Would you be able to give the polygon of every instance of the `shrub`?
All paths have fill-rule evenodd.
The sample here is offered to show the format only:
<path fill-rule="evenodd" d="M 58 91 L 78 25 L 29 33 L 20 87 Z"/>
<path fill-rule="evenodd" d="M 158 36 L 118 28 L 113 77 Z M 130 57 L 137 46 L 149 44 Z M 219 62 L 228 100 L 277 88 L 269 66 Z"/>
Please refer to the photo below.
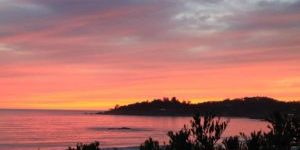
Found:
<path fill-rule="evenodd" d="M 167 150 L 191 150 L 192 148 L 192 141 L 188 138 L 190 138 L 191 132 L 185 125 L 184 128 L 179 131 L 175 133 L 172 131 L 169 132 L 168 135 L 170 139 L 169 142 L 169 146 L 167 146 Z"/>
<path fill-rule="evenodd" d="M 232 136 L 234 137 L 229 137 L 224 139 L 222 142 L 225 147 L 226 150 L 242 150 L 242 145 L 240 143 L 239 136 Z"/>
<path fill-rule="evenodd" d="M 266 149 L 266 140 L 264 135 L 262 131 L 255 132 L 255 131 L 250 134 L 250 137 L 248 137 L 243 133 L 241 133 L 241 136 L 245 139 L 245 143 L 248 149 L 249 150 L 262 150 Z"/>
<path fill-rule="evenodd" d="M 140 147 L 140 150 L 159 150 L 160 149 L 159 142 L 154 140 L 150 137 L 150 138 L 143 143 Z"/>
<path fill-rule="evenodd" d="M 204 150 L 213 150 L 217 143 L 221 137 L 222 134 L 225 130 L 229 121 L 221 121 L 220 117 L 216 117 L 216 115 L 212 114 L 208 114 L 203 116 L 203 120 L 202 122 L 201 117 L 199 114 L 195 114 L 191 123 L 192 127 L 191 131 L 192 131 L 193 138 L 195 138 L 195 142 L 193 143 L 195 148 L 195 149 Z"/>
<path fill-rule="evenodd" d="M 268 118 L 267 117 L 267 121 L 272 125 L 267 126 L 270 130 L 271 131 L 265 134 L 267 141 L 268 147 L 273 149 L 276 150 L 289 150 L 291 146 L 291 144 L 296 142 L 299 141 L 299 130 L 300 132 L 299 122 L 295 116 L 293 115 L 286 115 L 276 112 Z"/>
<path fill-rule="evenodd" d="M 263 133 L 262 131 L 256 132 L 252 132 L 250 136 L 250 137 L 245 136 L 245 134 L 241 134 L 245 141 L 248 148 L 248 150 L 290 150 L 292 145 L 297 145 L 297 142 L 299 145 L 299 130 L 300 132 L 299 120 L 297 120 L 296 116 L 292 115 L 286 115 L 276 112 L 271 115 L 268 119 L 265 119 L 271 124 L 267 127 L 271 130 L 269 132 Z"/>
<path fill-rule="evenodd" d="M 101 150 L 99 146 L 100 146 L 100 143 L 97 141 L 94 142 L 89 144 L 85 144 L 79 143 L 77 144 L 76 148 L 69 147 L 67 150 Z"/>

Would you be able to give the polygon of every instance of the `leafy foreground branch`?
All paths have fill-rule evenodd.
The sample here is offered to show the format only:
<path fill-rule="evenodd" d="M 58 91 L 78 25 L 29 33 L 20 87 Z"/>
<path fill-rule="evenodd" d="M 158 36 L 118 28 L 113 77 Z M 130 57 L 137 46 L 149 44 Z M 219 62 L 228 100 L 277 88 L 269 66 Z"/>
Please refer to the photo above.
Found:
<path fill-rule="evenodd" d="M 268 132 L 259 131 L 257 132 L 253 132 L 248 136 L 241 132 L 240 135 L 221 139 L 221 137 L 227 126 L 230 120 L 223 121 L 220 117 L 217 117 L 213 114 L 209 114 L 202 116 L 198 115 L 194 115 L 193 119 L 191 122 L 191 127 L 184 126 L 180 131 L 176 132 L 171 131 L 167 134 L 169 138 L 169 143 L 166 145 L 160 146 L 158 141 L 151 138 L 147 140 L 140 146 L 140 150 L 300 150 L 299 143 L 300 145 L 300 124 L 296 117 L 292 115 L 284 115 L 279 113 L 275 113 L 266 120 L 271 124 L 267 127 L 271 130 Z M 99 143 L 96 142 L 89 145 L 85 145 L 81 144 L 77 145 L 77 148 L 70 148 L 67 150 L 100 150 Z"/>
<path fill-rule="evenodd" d="M 85 144 L 79 143 L 77 144 L 76 148 L 69 147 L 67 150 L 101 150 L 99 146 L 100 146 L 100 143 L 96 141 L 94 142 L 89 144 Z"/>

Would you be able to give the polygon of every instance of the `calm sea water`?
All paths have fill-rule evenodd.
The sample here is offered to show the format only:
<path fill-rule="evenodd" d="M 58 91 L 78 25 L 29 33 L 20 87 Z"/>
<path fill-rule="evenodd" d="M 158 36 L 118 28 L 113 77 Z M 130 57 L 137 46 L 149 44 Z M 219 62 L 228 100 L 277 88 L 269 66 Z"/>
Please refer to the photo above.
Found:
<path fill-rule="evenodd" d="M 85 142 L 100 141 L 102 147 L 124 147 L 137 146 L 150 136 L 162 142 L 167 142 L 168 140 L 166 133 L 171 130 L 175 131 L 183 127 L 184 124 L 189 124 L 190 117 L 154 117 L 132 116 L 91 115 L 87 115 L 84 111 L 55 111 L 21 110 L 0 110 L 0 150 L 33 150 L 37 149 L 44 150 L 52 150 L 63 149 L 74 145 L 78 142 Z M 223 136 L 238 135 L 241 131 L 247 134 L 255 130 L 267 130 L 267 123 L 259 120 L 240 118 L 231 118 L 228 128 Z"/>

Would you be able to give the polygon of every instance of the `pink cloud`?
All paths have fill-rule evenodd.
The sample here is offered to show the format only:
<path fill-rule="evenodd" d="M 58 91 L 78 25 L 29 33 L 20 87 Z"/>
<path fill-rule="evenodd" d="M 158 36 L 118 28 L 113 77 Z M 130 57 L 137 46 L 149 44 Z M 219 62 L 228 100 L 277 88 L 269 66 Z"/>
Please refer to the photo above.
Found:
<path fill-rule="evenodd" d="M 214 8 L 209 8 L 204 14 L 201 5 L 185 12 L 179 2 L 154 2 L 125 2 L 105 3 L 95 2 L 95 5 L 77 4 L 66 5 L 67 1 L 27 1 L 48 10 L 40 16 L 35 16 L 27 22 L 25 18 L 14 18 L 19 20 L 0 29 L 0 96 L 4 99 L 1 103 L 13 108 L 18 103 L 35 102 L 56 103 L 61 101 L 65 103 L 90 101 L 92 103 L 98 100 L 109 105 L 107 100 L 119 101 L 125 99 L 136 100 L 167 96 L 176 96 L 188 99 L 205 98 L 209 99 L 258 95 L 272 96 L 289 100 L 300 98 L 298 91 L 299 62 L 300 32 L 298 15 L 292 4 L 284 4 L 280 10 L 276 7 L 279 3 L 261 6 L 266 9 L 249 9 L 244 13 L 233 10 L 227 5 L 215 13 Z M 173 21 L 177 13 L 194 16 L 187 19 Z M 211 19 L 217 23 L 222 21 L 222 27 L 211 25 Z M 220 14 L 230 12 L 230 16 Z M 247 8 L 249 3 L 241 6 Z M 207 4 L 200 1 L 196 4 Z M 283 80 L 290 84 L 282 84 Z M 276 13 L 276 17 L 269 16 Z"/>

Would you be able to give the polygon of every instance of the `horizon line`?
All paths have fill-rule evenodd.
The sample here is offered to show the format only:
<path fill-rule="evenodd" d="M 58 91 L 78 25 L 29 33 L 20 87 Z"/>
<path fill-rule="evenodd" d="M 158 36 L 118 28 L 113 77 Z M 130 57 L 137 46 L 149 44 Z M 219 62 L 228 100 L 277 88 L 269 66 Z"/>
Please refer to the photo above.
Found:
<path fill-rule="evenodd" d="M 137 103 L 141 102 L 145 102 L 147 101 L 151 102 L 155 100 L 162 100 L 165 98 L 169 98 L 170 101 L 174 97 L 181 102 L 185 102 L 183 101 L 189 102 L 192 104 L 200 104 L 210 102 L 221 102 L 226 100 L 230 100 L 230 101 L 238 99 L 251 98 L 259 97 L 262 98 L 268 98 L 272 99 L 276 101 L 287 103 L 300 102 L 300 100 L 290 100 L 288 101 L 271 97 L 267 96 L 248 96 L 232 98 L 224 98 L 220 100 L 208 100 L 200 102 L 192 102 L 188 100 L 181 100 L 175 96 L 170 96 L 172 97 L 153 98 L 150 101 L 146 99 L 147 100 L 138 101 L 121 105 L 119 106 L 123 106 Z M 38 111 L 97 111 L 99 112 L 108 110 L 114 108 L 112 107 L 104 109 L 100 109 L 92 108 L 93 109 L 85 108 L 47 108 L 16 108 L 12 107 L 10 108 L 6 108 L 0 107 L 0 110 L 14 110 L 35 111 L 35 110 Z M 120 104 L 116 104 L 114 105 L 118 105 Z"/>

